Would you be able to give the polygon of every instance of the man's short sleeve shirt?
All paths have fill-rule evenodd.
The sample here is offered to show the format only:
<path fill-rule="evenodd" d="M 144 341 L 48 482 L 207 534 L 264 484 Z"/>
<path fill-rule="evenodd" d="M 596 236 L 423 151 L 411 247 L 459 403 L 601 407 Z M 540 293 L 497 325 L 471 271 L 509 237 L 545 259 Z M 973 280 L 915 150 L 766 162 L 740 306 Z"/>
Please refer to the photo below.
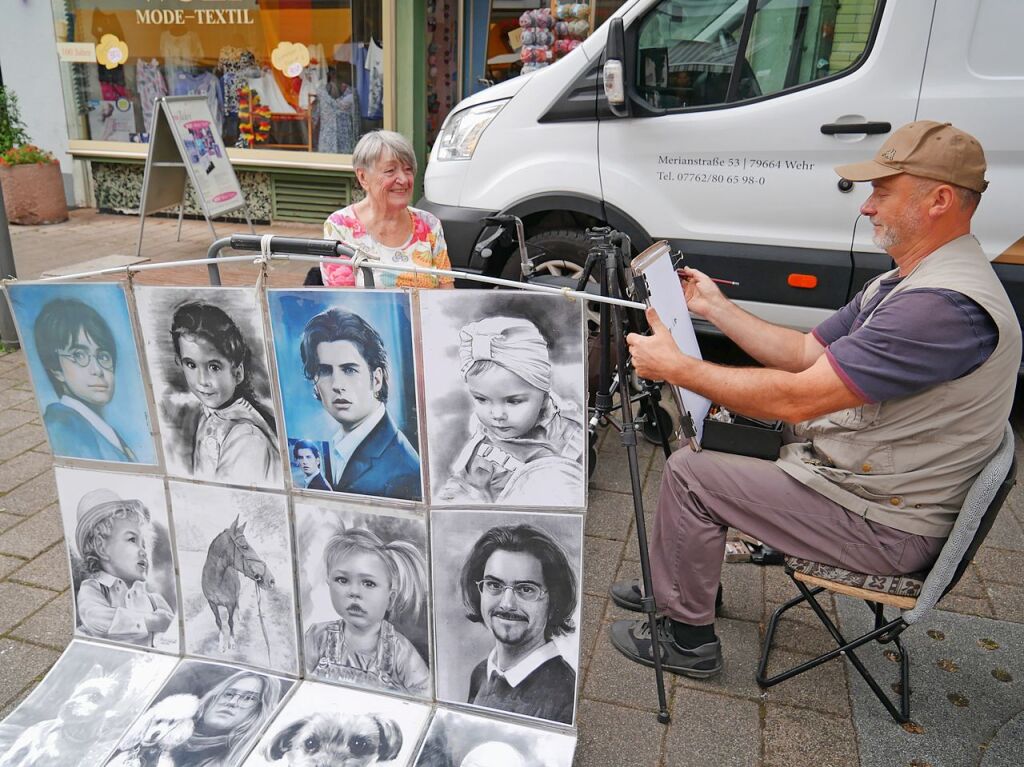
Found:
<path fill-rule="evenodd" d="M 998 332 L 995 323 L 979 304 L 955 290 L 924 288 L 901 291 L 879 307 L 880 302 L 900 283 L 900 276 L 881 280 L 877 293 L 865 303 L 863 290 L 849 303 L 813 330 L 814 337 L 827 348 L 825 353 L 834 370 L 851 390 L 868 402 L 876 402 L 910 395 L 968 374 L 987 360 L 997 344 Z"/>

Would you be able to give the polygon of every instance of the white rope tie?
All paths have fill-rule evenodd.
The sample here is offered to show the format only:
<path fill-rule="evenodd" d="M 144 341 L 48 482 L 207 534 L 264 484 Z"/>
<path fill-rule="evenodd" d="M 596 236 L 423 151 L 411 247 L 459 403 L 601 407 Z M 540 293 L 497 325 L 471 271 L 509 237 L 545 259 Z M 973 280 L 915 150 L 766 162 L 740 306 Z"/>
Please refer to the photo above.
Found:
<path fill-rule="evenodd" d="M 575 303 L 577 299 L 572 289 L 568 287 L 563 287 L 561 290 L 562 295 L 571 302 Z"/>

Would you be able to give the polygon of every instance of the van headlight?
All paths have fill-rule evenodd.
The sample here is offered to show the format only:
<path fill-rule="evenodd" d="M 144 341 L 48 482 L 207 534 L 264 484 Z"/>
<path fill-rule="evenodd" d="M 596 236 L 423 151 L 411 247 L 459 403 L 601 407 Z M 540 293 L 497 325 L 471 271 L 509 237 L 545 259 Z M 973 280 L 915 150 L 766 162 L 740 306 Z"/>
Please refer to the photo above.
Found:
<path fill-rule="evenodd" d="M 483 132 L 509 99 L 505 99 L 467 108 L 451 114 L 445 122 L 439 138 L 436 156 L 438 160 L 467 160 L 471 158 Z"/>

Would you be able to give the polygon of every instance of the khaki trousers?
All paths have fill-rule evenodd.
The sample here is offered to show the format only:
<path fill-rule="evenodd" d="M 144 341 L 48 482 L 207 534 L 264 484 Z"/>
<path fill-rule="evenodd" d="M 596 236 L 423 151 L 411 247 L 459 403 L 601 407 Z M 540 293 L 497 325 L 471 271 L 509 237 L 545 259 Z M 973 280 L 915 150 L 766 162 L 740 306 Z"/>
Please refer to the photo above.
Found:
<path fill-rule="evenodd" d="M 796 481 L 770 461 L 707 450 L 696 453 L 685 447 L 669 457 L 663 476 L 650 543 L 653 584 L 659 611 L 676 620 L 695 625 L 713 624 L 715 598 L 720 578 L 728 526 L 735 528 L 786 554 L 865 573 L 884 575 L 905 574 L 927 569 L 936 559 L 946 539 L 911 534 L 875 523 L 854 514 Z"/>

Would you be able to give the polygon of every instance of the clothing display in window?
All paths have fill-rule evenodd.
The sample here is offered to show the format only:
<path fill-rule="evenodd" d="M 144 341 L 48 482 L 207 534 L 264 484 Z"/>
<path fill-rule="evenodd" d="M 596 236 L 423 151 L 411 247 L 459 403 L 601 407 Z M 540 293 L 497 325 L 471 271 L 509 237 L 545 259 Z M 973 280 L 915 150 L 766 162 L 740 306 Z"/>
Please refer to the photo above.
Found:
<path fill-rule="evenodd" d="M 318 126 L 317 151 L 335 153 L 350 154 L 359 136 L 359 96 L 355 89 L 343 83 L 339 85 L 325 83 L 317 89 L 314 105 L 314 124 Z"/>
<path fill-rule="evenodd" d="M 206 97 L 214 122 L 220 131 L 222 125 L 222 109 L 223 97 L 220 80 L 211 72 L 192 75 L 180 70 L 170 84 L 172 95 L 202 95 Z"/>
<path fill-rule="evenodd" d="M 367 44 L 355 45 L 353 62 L 356 72 L 356 85 L 362 104 L 362 117 L 368 120 L 381 120 L 383 116 L 383 65 L 384 57 L 382 48 L 372 40 Z"/>
<path fill-rule="evenodd" d="M 173 90 L 173 82 L 180 71 L 193 72 L 203 53 L 201 41 L 196 32 L 191 30 L 182 35 L 176 35 L 169 31 L 161 32 L 159 47 L 160 55 L 163 60 L 166 78 Z"/>
<path fill-rule="evenodd" d="M 257 78 L 262 74 L 255 56 L 251 50 L 230 46 L 224 46 L 219 53 L 217 68 L 221 71 L 222 88 L 224 96 L 224 115 L 233 115 L 238 113 L 238 88 L 241 84 L 240 79 Z"/>
<path fill-rule="evenodd" d="M 151 131 L 152 117 L 154 110 L 154 103 L 156 99 L 168 95 L 168 88 L 159 64 L 155 59 L 148 61 L 139 58 L 136 63 L 136 86 L 141 104 L 144 120 L 143 131 Z"/>
<path fill-rule="evenodd" d="M 269 108 L 272 113 L 295 114 L 296 110 L 286 99 L 280 89 L 273 73 L 269 68 L 264 68 L 259 77 L 248 78 L 247 82 L 250 88 L 259 94 L 262 104 Z"/>
<path fill-rule="evenodd" d="M 319 44 L 309 46 L 310 58 L 310 63 L 303 71 L 300 77 L 301 82 L 299 91 L 298 102 L 299 108 L 307 111 L 310 107 L 310 96 L 314 95 L 319 87 L 327 81 L 327 65 L 324 47 Z"/>

